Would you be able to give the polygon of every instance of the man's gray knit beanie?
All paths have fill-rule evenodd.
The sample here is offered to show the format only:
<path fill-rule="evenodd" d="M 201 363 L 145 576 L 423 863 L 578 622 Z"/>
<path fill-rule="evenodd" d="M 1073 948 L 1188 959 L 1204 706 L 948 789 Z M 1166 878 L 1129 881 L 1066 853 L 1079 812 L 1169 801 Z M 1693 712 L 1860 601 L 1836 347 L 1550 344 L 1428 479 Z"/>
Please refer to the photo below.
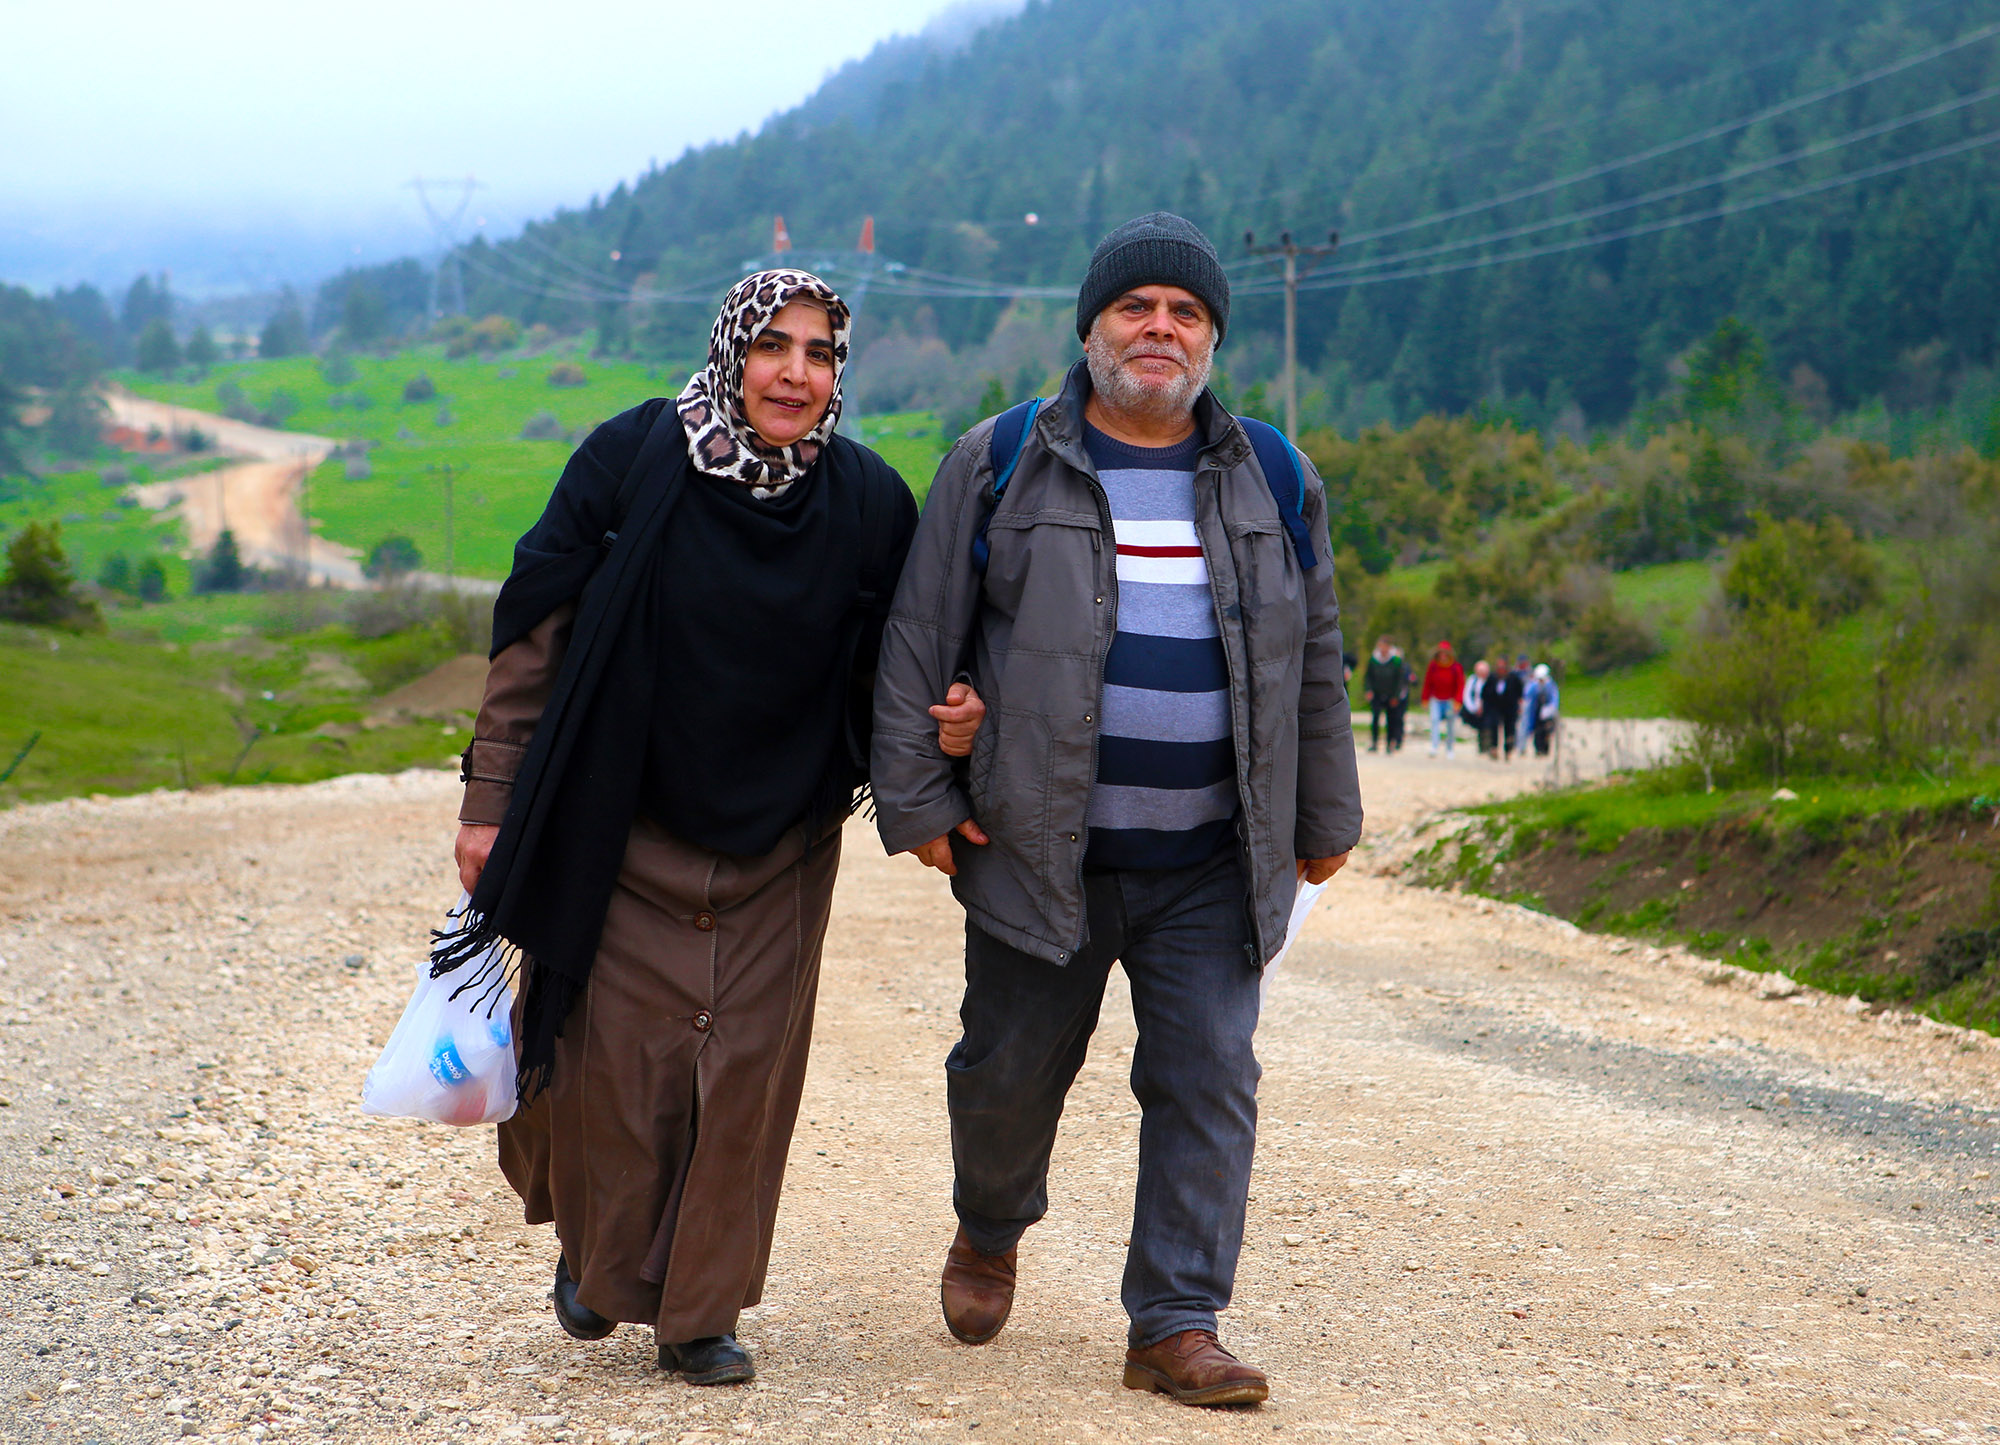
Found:
<path fill-rule="evenodd" d="M 1096 247 L 1078 296 L 1077 333 L 1085 341 L 1099 312 L 1127 291 L 1146 284 L 1179 286 L 1205 302 L 1215 323 L 1218 344 L 1226 332 L 1230 305 L 1230 286 L 1213 245 L 1196 225 L 1170 212 L 1158 211 L 1132 219 L 1109 233 Z"/>

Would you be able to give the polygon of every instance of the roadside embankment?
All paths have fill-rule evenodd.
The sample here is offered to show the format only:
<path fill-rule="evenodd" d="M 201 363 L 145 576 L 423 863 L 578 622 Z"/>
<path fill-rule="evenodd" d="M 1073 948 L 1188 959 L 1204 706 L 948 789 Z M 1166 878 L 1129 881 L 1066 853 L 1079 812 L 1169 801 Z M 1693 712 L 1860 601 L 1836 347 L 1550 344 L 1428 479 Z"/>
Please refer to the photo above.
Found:
<path fill-rule="evenodd" d="M 1951 1023 L 2000 1031 L 2000 772 L 1946 782 L 1864 787 L 1832 782 L 1734 793 L 1672 793 L 1645 778 L 1564 793 L 1526 795 L 1433 820 L 1405 845 L 1398 863 L 1410 881 L 1478 893 L 1527 905 L 1595 930 L 1686 945 L 1700 953 L 1880 1004 L 1906 1006 Z"/>

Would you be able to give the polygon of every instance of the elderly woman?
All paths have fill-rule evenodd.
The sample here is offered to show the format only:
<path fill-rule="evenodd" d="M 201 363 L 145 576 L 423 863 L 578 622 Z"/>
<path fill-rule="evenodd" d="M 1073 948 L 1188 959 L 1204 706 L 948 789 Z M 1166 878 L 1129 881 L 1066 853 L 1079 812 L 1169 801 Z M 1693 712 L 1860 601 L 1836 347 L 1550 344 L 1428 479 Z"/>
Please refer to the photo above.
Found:
<path fill-rule="evenodd" d="M 917 518 L 903 480 L 874 453 L 836 433 L 850 312 L 824 281 L 801 271 L 752 274 L 731 291 L 713 328 L 708 362 L 674 401 L 654 400 L 599 426 L 573 455 L 496 601 L 491 669 L 470 748 L 456 857 L 471 903 L 433 952 L 434 969 L 454 970 L 503 939 L 523 960 L 516 1016 L 522 1108 L 499 1128 L 499 1161 L 532 1223 L 554 1221 L 560 1243 L 553 1302 L 561 1326 L 578 1339 L 603 1338 L 621 1321 L 654 1324 L 661 1366 L 698 1385 L 748 1381 L 755 1369 L 734 1335 L 739 1310 L 760 1301 L 789 1141 L 799 1106 L 843 823 L 865 782 L 870 691 L 882 624 Z M 941 748 L 962 756 L 983 708 L 965 688 L 938 706 Z"/>

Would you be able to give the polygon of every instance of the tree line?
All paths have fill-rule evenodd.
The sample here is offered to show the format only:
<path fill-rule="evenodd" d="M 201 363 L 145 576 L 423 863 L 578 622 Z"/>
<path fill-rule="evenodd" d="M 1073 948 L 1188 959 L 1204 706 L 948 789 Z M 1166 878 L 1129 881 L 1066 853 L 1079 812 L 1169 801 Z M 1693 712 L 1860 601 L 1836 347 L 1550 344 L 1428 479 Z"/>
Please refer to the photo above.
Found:
<path fill-rule="evenodd" d="M 709 318 L 700 305 L 620 306 L 628 287 L 670 288 L 723 273 L 769 246 L 774 212 L 802 247 L 848 248 L 869 214 L 885 256 L 936 272 L 1016 284 L 1074 285 L 1095 239 L 1124 216 L 1164 205 L 1196 218 L 1237 262 L 1242 231 L 1350 235 L 1451 213 L 1698 134 L 1895 64 L 1969 32 L 1990 15 L 1974 0 L 1890 7 L 1868 0 L 1500 0 L 1384 5 L 1372 0 L 1244 0 L 1223 23 L 1194 0 L 1039 0 L 954 49 L 897 43 L 839 73 L 812 99 L 741 138 L 700 148 L 495 246 L 479 241 L 459 254 L 471 310 L 572 329 L 595 325 L 607 345 L 679 357 L 698 352 Z M 1805 408 L 1934 408 L 1994 366 L 2000 300 L 2000 149 L 1986 148 L 1770 207 L 1535 259 L 1301 294 L 1301 344 L 1324 420 L 1346 425 L 1490 407 L 1533 427 L 1612 425 L 1673 388 L 1680 356 L 1727 314 L 1742 317 L 1767 339 L 1776 376 Z M 1660 217 L 1684 216 L 1976 138 L 2000 119 L 1997 103 L 1958 104 L 2000 82 L 2000 42 L 1988 41 L 1548 193 L 1343 248 L 1336 265 L 1431 250 L 1395 271 L 1418 271 Z M 864 310 L 874 334 L 933 327 L 954 349 L 981 343 L 1007 308 L 1005 299 L 920 297 L 909 280 L 877 279 Z M 1238 300 L 1230 363 L 1249 381 L 1275 370 L 1280 300 L 1270 292 Z M 1680 186 L 1687 194 L 1505 241 L 1453 245 Z M 1803 150 L 1811 155 L 1714 187 L 1697 182 Z"/>

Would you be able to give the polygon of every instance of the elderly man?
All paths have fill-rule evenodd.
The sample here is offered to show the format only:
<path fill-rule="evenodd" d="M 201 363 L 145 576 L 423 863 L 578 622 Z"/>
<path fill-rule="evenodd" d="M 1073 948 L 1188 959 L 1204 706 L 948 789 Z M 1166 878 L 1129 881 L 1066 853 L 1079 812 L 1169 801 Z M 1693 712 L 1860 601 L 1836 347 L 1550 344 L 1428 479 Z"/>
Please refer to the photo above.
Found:
<path fill-rule="evenodd" d="M 945 1061 L 959 1226 L 940 1289 L 947 1327 L 969 1345 L 997 1336 L 1012 1306 L 1018 1238 L 1046 1212 L 1048 1165 L 1065 1097 L 1084 1058 L 1113 962 L 1127 971 L 1138 1031 L 1130 1082 L 1142 1108 L 1137 1194 L 1122 1293 L 1130 1324 L 1123 1383 L 1203 1406 L 1263 1401 L 1267 1378 L 1218 1344 L 1217 1313 L 1229 1303 L 1244 1230 L 1260 1068 L 1253 1052 L 1261 968 L 1281 948 L 1298 881 L 1330 878 L 1359 838 L 1362 820 L 1322 486 L 1315 472 L 1272 432 L 1285 477 L 1267 477 L 1243 425 L 1206 390 L 1214 351 L 1226 331 L 1231 293 L 1213 247 L 1187 220 L 1158 212 L 1122 225 L 1098 245 L 1079 293 L 1077 325 L 1086 353 L 1055 397 L 1004 441 L 991 419 L 961 438 L 935 479 L 887 625 L 878 680 L 872 774 L 883 842 L 945 872 L 968 916 L 962 1037 Z M 942 755 L 929 705 L 957 681 L 974 683 L 990 708 L 966 765 Z"/>

